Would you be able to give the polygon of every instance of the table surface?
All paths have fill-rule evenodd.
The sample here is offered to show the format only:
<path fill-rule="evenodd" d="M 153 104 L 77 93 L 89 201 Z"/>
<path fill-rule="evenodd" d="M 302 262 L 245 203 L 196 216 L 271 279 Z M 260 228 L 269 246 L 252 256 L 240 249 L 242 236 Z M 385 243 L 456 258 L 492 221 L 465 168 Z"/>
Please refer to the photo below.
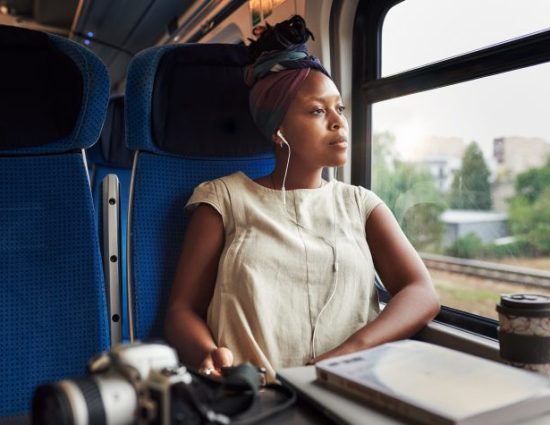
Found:
<path fill-rule="evenodd" d="M 316 384 L 314 366 L 309 367 L 297 368 L 302 370 L 298 376 L 307 384 L 307 392 L 302 391 L 295 405 L 260 422 L 267 425 L 332 425 L 346 423 L 356 423 L 360 416 L 359 423 L 394 424 L 410 424 L 406 419 L 395 417 L 369 407 L 364 404 L 334 392 L 320 385 Z M 280 403 L 283 399 L 281 394 L 269 391 L 262 391 L 259 402 L 247 413 L 251 415 L 257 414 Z M 341 408 L 347 412 L 341 417 L 347 417 L 351 415 L 352 419 L 349 421 L 345 419 L 334 419 L 333 415 L 328 416 L 322 407 L 328 399 L 332 405 L 332 399 L 339 400 Z M 545 415 L 518 422 L 516 424 L 527 425 L 550 425 L 550 413 Z M 31 425 L 29 416 L 13 418 L 0 418 L 0 425 Z M 311 402 L 311 393 L 321 393 L 325 401 L 321 403 Z"/>

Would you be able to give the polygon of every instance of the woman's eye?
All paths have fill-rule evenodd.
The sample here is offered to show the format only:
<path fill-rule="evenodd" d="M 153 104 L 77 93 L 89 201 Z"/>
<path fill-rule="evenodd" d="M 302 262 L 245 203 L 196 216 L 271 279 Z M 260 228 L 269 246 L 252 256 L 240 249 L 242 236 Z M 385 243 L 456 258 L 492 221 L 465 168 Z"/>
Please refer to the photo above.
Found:
<path fill-rule="evenodd" d="M 344 112 L 346 108 L 344 107 L 346 106 L 341 105 L 337 107 L 337 110 L 340 114 Z"/>
<path fill-rule="evenodd" d="M 320 114 L 324 113 L 324 109 L 320 108 L 317 108 L 312 111 L 312 113 L 315 115 L 322 115 Z"/>

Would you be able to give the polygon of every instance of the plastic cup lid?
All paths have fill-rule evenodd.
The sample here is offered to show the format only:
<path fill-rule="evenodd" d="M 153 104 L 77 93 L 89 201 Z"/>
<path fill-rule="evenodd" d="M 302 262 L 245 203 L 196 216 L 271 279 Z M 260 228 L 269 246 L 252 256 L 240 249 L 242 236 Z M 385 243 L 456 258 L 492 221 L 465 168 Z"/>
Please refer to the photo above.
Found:
<path fill-rule="evenodd" d="M 535 313 L 544 313 L 550 315 L 550 296 L 539 294 L 520 293 L 516 294 L 507 294 L 501 295 L 500 303 L 497 306 L 497 311 L 501 312 L 518 313 L 522 311 L 526 313 L 530 312 Z"/>
<path fill-rule="evenodd" d="M 530 294 L 528 293 L 524 294 L 521 293 L 517 294 L 506 294 L 501 296 L 501 305 L 509 307 L 532 308 L 550 308 L 550 296 L 539 294 Z"/>

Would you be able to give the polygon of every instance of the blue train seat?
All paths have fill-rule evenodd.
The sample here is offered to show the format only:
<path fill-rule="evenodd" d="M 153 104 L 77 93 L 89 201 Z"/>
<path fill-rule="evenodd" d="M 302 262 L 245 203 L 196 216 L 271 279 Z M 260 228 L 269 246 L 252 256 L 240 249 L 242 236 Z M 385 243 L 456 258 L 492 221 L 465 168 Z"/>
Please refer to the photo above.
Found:
<path fill-rule="evenodd" d="M 102 185 L 106 176 L 115 174 L 119 183 L 119 236 L 119 251 L 120 289 L 122 316 L 122 341 L 128 341 L 127 288 L 126 272 L 127 268 L 126 259 L 126 250 L 128 203 L 133 156 L 133 152 L 127 148 L 124 115 L 124 95 L 117 95 L 110 98 L 106 119 L 98 142 L 87 150 L 87 158 L 89 167 L 94 204 L 97 212 L 96 216 L 101 244 L 102 256 L 108 255 L 105 250 L 102 214 L 105 207 L 102 203 Z"/>
<path fill-rule="evenodd" d="M 29 413 L 32 391 L 38 384 L 86 374 L 86 361 L 98 352 L 108 348 L 109 338 L 104 281 L 88 175 L 82 150 L 96 142 L 105 118 L 109 92 L 109 78 L 106 68 L 97 57 L 84 47 L 61 37 L 14 27 L 0 26 L 0 183 L 0 359 L 0 416 L 13 416 Z"/>
<path fill-rule="evenodd" d="M 266 140 L 255 126 L 248 110 L 248 89 L 243 80 L 244 66 L 248 60 L 245 46 L 213 44 L 184 44 L 158 47 L 147 49 L 134 58 L 129 67 L 126 92 L 127 135 L 129 148 L 138 151 L 134 166 L 130 198 L 128 272 L 131 292 L 130 297 L 131 337 L 142 340 L 162 338 L 164 317 L 167 301 L 182 243 L 186 221 L 184 207 L 195 186 L 203 181 L 219 177 L 240 170 L 254 178 L 271 172 L 274 166 L 274 157 L 270 141 Z"/>

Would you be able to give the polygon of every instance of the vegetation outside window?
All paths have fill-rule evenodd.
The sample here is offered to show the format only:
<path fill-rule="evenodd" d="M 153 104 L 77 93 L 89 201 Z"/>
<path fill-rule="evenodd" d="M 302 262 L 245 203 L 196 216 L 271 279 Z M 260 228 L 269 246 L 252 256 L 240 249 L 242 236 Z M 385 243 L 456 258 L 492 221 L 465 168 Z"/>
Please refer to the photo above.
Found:
<path fill-rule="evenodd" d="M 548 124 L 550 87 L 545 83 L 550 64 L 535 65 L 525 68 L 495 54 L 494 62 L 498 66 L 517 71 L 488 73 L 481 79 L 456 59 L 455 75 L 460 75 L 458 82 L 436 85 L 430 90 L 424 80 L 415 91 L 415 72 L 422 73 L 421 69 L 373 82 L 372 87 L 385 89 L 384 95 L 372 97 L 372 134 L 371 177 L 372 187 L 388 204 L 411 241 L 422 254 L 429 267 L 443 304 L 487 317 L 496 318 L 495 305 L 501 293 L 526 291 L 550 294 L 550 288 L 521 285 L 550 281 L 550 227 L 550 181 L 550 128 Z M 540 14 L 549 15 L 549 2 L 534 2 L 528 10 L 518 2 L 499 2 L 497 8 L 473 7 L 471 2 L 452 2 L 457 12 L 448 4 L 444 12 L 436 13 L 443 2 L 422 0 L 399 3 L 390 10 L 382 27 L 381 66 L 384 74 L 397 72 L 464 52 L 469 48 L 476 48 L 541 29 Z M 478 40 L 478 44 L 454 45 L 451 26 L 446 24 L 445 38 L 431 32 L 450 17 L 462 24 L 455 27 L 474 28 L 476 22 L 484 21 L 493 38 L 472 30 L 467 40 Z M 483 260 L 485 277 L 469 275 L 474 268 L 464 269 L 468 274 L 457 274 L 460 263 Z M 535 276 L 510 278 L 511 274 L 497 271 L 503 267 L 522 267 Z M 409 21 L 408 16 L 426 16 L 428 10 L 435 21 L 432 27 Z M 437 64 L 425 67 L 434 82 L 439 78 Z M 505 15 L 512 11 L 513 20 L 522 24 L 506 25 Z M 469 6 L 471 14 L 462 20 L 456 18 Z M 404 97 L 399 95 L 400 83 L 409 90 Z M 366 90 L 367 100 L 375 91 Z M 538 9 L 536 18 L 529 12 Z M 431 42 L 420 42 L 422 36 Z M 441 260 L 457 263 L 448 265 Z M 415 47 L 406 44 L 413 40 Z"/>

